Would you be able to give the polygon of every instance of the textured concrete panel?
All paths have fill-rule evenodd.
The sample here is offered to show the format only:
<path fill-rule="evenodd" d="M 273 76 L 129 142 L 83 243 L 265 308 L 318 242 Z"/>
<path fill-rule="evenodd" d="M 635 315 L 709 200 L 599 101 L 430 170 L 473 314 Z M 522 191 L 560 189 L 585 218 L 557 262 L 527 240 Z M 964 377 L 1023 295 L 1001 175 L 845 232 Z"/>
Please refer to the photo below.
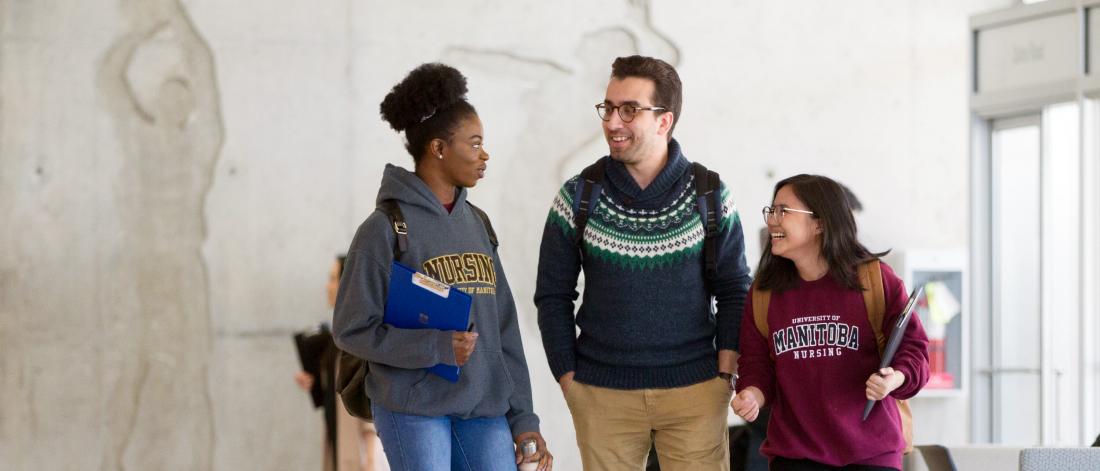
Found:
<path fill-rule="evenodd" d="M 0 402 L 0 461 L 5 469 L 95 469 L 99 461 L 99 425 L 104 412 L 99 405 L 102 345 L 99 339 L 101 314 L 113 304 L 103 296 L 100 274 L 104 273 L 101 247 L 110 246 L 110 229 L 99 224 L 110 217 L 102 179 L 103 165 L 90 144 L 96 140 L 98 112 L 95 108 L 94 60 L 76 53 L 74 45 L 81 40 L 95 42 L 87 28 L 73 27 L 71 36 L 62 36 L 64 21 L 39 8 L 53 6 L 6 2 L 0 6 L 2 24 L 0 52 Z M 80 457 L 59 450 L 88 449 L 97 451 Z M 83 87 L 73 77 L 85 77 Z"/>
<path fill-rule="evenodd" d="M 121 148 L 119 172 L 112 182 L 123 252 L 116 254 L 113 295 L 125 301 L 121 309 L 107 313 L 105 340 L 112 347 L 104 352 L 104 362 L 112 367 L 103 378 L 106 391 L 105 446 L 102 469 L 210 469 L 214 439 L 211 398 L 206 387 L 210 338 L 207 269 L 200 250 L 207 234 L 203 209 L 223 140 L 213 54 L 180 4 L 174 1 L 124 3 L 123 12 L 131 26 L 104 54 L 97 85 L 108 105 Z"/>
<path fill-rule="evenodd" d="M 211 356 L 220 360 L 212 363 L 210 370 L 212 396 L 218 399 L 214 402 L 218 443 L 213 469 L 266 469 L 301 470 L 320 469 L 323 424 L 319 413 L 314 410 L 308 396 L 295 386 L 286 372 L 293 374 L 291 367 L 298 362 L 296 354 L 288 347 L 289 336 L 255 332 L 218 338 Z"/>
<path fill-rule="evenodd" d="M 3 253 L 3 385 L 2 456 L 15 469 L 209 469 L 213 442 L 206 369 L 209 335 L 205 272 L 199 249 L 205 237 L 202 208 L 221 141 L 212 53 L 201 41 L 182 8 L 173 2 L 88 5 L 88 11 L 52 3 L 5 2 L 2 61 L 4 114 L 3 119 L 4 216 Z M 118 25 L 117 35 L 103 32 Z"/>

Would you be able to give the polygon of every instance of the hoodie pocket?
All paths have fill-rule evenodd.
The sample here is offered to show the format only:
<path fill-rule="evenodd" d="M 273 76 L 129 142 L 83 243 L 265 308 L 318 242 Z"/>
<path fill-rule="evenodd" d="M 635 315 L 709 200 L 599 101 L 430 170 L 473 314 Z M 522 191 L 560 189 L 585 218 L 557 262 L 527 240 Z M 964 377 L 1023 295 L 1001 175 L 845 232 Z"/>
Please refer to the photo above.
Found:
<path fill-rule="evenodd" d="M 508 369 L 502 351 L 485 351 L 484 371 L 479 371 L 477 377 L 471 376 L 471 383 L 478 382 L 489 386 L 480 391 L 479 405 L 477 409 L 477 415 L 502 415 L 510 409 L 510 401 L 515 388 L 515 384 Z"/>
<path fill-rule="evenodd" d="M 451 383 L 433 374 L 426 373 L 425 377 L 410 387 L 408 396 L 405 400 L 406 410 L 418 415 L 432 416 L 453 415 L 464 417 L 483 417 L 503 415 L 509 410 L 511 397 L 515 387 L 500 351 L 475 350 L 469 361 L 460 368 L 459 383 Z"/>
<path fill-rule="evenodd" d="M 405 409 L 409 410 L 412 400 L 417 394 L 420 388 L 428 383 L 430 372 L 426 369 L 417 370 L 420 377 L 414 381 L 409 388 L 408 393 L 405 397 Z"/>
<path fill-rule="evenodd" d="M 515 389 L 515 383 L 508 368 L 502 352 L 495 352 L 495 355 L 498 361 L 498 368 L 503 374 L 507 382 L 508 396 L 509 398 L 511 396 L 511 392 Z"/>

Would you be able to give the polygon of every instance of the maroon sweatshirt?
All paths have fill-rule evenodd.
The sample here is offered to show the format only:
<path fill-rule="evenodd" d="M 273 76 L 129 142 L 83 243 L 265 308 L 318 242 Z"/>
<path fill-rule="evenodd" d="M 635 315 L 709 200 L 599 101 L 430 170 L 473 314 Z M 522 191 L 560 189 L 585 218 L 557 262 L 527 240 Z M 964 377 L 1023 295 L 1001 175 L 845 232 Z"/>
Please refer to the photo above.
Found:
<path fill-rule="evenodd" d="M 905 375 L 905 382 L 874 407 L 866 422 L 861 422 L 867 378 L 878 369 L 880 357 L 861 291 L 843 288 L 830 275 L 814 281 L 801 281 L 795 289 L 771 295 L 768 319 L 770 338 L 766 340 L 755 327 L 751 295 L 746 301 L 741 332 L 738 392 L 749 386 L 759 387 L 772 409 L 767 437 L 760 450 L 765 456 L 812 460 L 832 466 L 855 464 L 900 468 L 904 444 L 898 410 L 894 399 L 907 399 L 915 395 L 928 380 L 927 338 L 917 315 L 912 317 L 891 366 Z M 888 339 L 908 297 L 903 283 L 888 265 L 881 263 L 887 310 L 883 330 Z"/>

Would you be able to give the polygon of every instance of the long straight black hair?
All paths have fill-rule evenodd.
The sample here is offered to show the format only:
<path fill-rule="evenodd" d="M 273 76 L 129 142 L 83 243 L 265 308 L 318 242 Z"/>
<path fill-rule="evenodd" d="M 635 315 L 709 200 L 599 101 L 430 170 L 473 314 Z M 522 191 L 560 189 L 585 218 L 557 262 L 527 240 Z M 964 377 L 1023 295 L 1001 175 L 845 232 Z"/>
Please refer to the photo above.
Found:
<path fill-rule="evenodd" d="M 777 182 L 773 192 L 773 200 L 780 189 L 788 185 L 797 198 L 813 213 L 812 217 L 818 220 L 821 226 L 821 254 L 828 264 L 828 274 L 839 284 L 850 289 L 862 289 L 858 274 L 858 265 L 881 257 L 890 252 L 873 253 L 858 241 L 856 225 L 849 200 L 842 185 L 827 177 L 818 175 L 799 174 Z M 771 254 L 772 241 L 768 238 L 758 265 L 756 279 L 756 289 L 782 291 L 798 287 L 799 275 L 793 261 Z"/>

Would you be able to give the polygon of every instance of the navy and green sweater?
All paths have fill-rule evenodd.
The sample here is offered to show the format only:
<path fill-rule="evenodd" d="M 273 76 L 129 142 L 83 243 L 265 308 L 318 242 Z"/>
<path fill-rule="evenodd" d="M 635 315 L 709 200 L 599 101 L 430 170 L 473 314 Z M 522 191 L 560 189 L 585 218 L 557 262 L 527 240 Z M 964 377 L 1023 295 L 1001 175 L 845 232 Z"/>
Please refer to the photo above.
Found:
<path fill-rule="evenodd" d="M 574 370 L 574 379 L 585 384 L 618 389 L 666 388 L 685 386 L 713 378 L 717 373 L 716 349 L 738 349 L 741 313 L 750 282 L 744 251 L 744 239 L 740 220 L 727 186 L 721 186 L 722 214 L 720 224 L 717 279 L 712 280 L 708 291 L 702 260 L 704 229 L 697 208 L 692 164 L 682 155 L 679 144 L 673 139 L 668 146 L 668 161 L 655 180 L 643 191 L 621 163 L 604 156 L 600 162 L 606 166 L 605 184 L 595 210 L 591 213 L 585 230 L 583 262 L 573 242 L 573 212 L 578 176 L 564 183 L 553 202 L 542 239 L 535 299 L 544 348 L 555 379 Z M 580 269 L 584 269 L 584 295 L 579 311 L 573 315 Z M 711 311 L 711 296 L 717 298 L 717 313 Z"/>

